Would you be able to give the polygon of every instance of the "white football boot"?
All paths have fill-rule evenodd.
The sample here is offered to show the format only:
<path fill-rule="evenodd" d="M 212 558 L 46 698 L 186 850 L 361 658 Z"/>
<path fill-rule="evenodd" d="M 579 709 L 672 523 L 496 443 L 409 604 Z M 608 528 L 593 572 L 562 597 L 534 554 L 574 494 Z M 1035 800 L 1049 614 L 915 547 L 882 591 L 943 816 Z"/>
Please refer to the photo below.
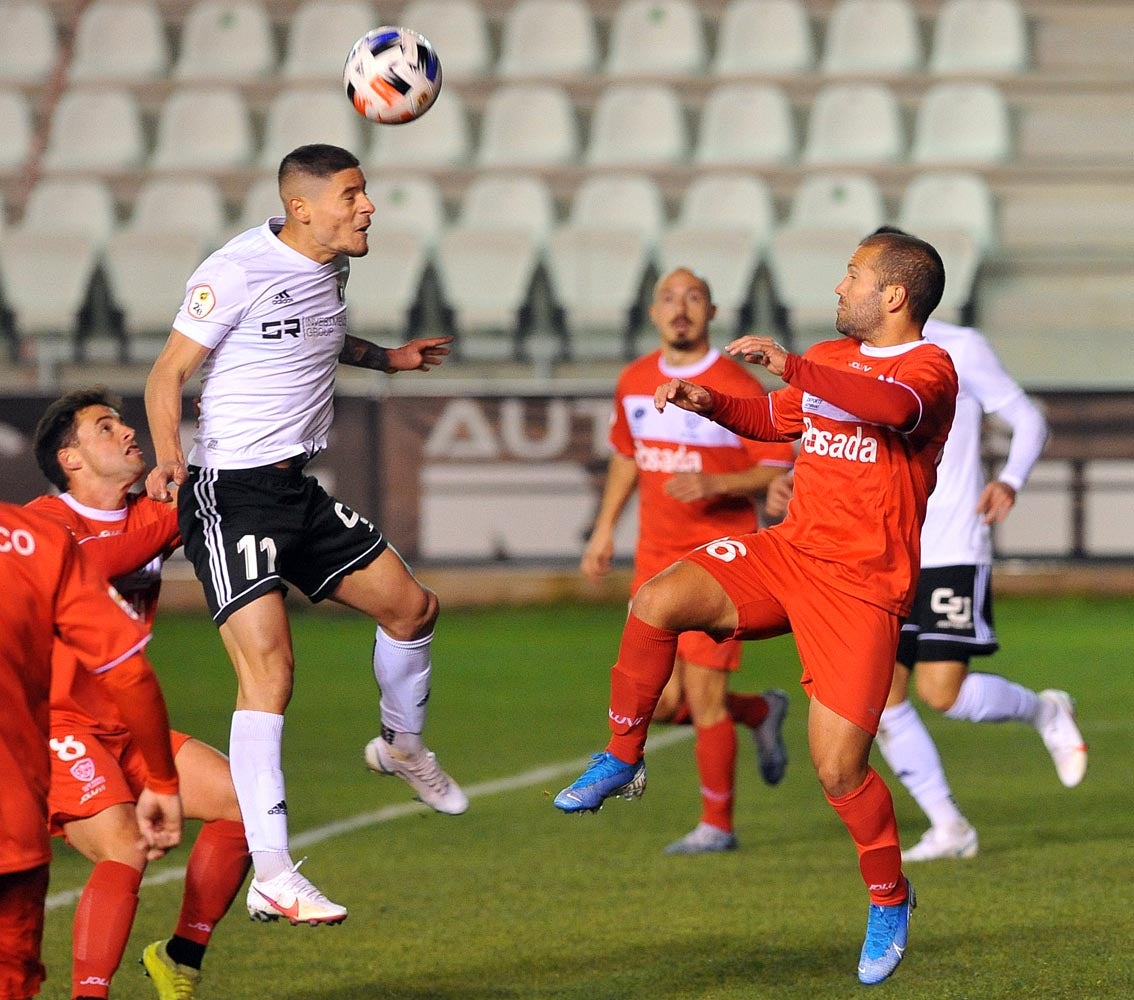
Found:
<path fill-rule="evenodd" d="M 1082 781 L 1087 769 L 1088 748 L 1075 721 L 1075 702 L 1065 691 L 1048 689 L 1038 693 L 1041 704 L 1037 717 L 1036 727 L 1053 760 L 1061 783 L 1067 787 L 1075 787 Z"/>
<path fill-rule="evenodd" d="M 421 801 L 438 812 L 450 815 L 459 815 L 467 810 L 469 803 L 467 797 L 459 786 L 438 764 L 434 753 L 424 748 L 416 753 L 408 754 L 393 747 L 380 736 L 367 743 L 364 754 L 367 765 L 371 770 L 383 775 L 396 775 L 408 783 Z"/>
<path fill-rule="evenodd" d="M 979 839 L 976 831 L 967 821 L 960 824 L 931 826 L 914 846 L 901 852 L 902 863 L 946 859 L 967 859 L 975 857 L 979 850 Z"/>
<path fill-rule="evenodd" d="M 346 908 L 332 902 L 325 896 L 305 877 L 298 873 L 298 869 L 307 858 L 303 858 L 293 866 L 271 879 L 263 881 L 252 878 L 247 895 L 247 907 L 250 919 L 264 921 L 274 921 L 284 916 L 293 925 L 304 923 L 314 926 L 321 924 L 335 925 L 343 922 L 348 915 Z"/>

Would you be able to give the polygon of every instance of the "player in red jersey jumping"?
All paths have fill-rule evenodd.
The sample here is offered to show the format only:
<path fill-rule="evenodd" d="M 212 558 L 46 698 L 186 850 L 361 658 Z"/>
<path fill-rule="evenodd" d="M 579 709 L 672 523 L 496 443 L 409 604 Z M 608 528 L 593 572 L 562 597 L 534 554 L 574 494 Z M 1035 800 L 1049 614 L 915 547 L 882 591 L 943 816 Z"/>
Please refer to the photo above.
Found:
<path fill-rule="evenodd" d="M 889 692 L 901 621 L 910 609 L 919 568 L 921 526 L 955 408 L 958 379 L 947 353 L 922 338 L 922 326 L 942 298 L 945 271 L 935 248 L 908 235 L 884 234 L 867 237 L 857 247 L 837 288 L 836 328 L 844 339 L 819 343 L 800 358 L 767 337 L 745 336 L 728 345 L 728 353 L 762 365 L 788 384 L 766 397 L 734 397 L 676 378 L 658 387 L 653 401 L 660 412 L 671 404 L 704 416 L 743 436 L 772 441 L 799 439 L 802 447 L 795 466 L 795 495 L 785 521 L 771 529 L 709 542 L 642 586 L 633 602 L 611 679 L 610 742 L 585 773 L 555 798 L 556 807 L 569 812 L 598 809 L 609 796 L 637 797 L 645 787 L 644 747 L 650 718 L 672 670 L 679 635 L 693 629 L 720 638 L 756 639 L 793 632 L 803 667 L 802 684 L 810 699 L 808 731 L 812 760 L 825 794 L 854 840 L 871 903 L 858 972 L 862 983 L 879 983 L 893 972 L 904 955 L 914 894 L 902 872 L 896 819 L 889 789 L 869 764 L 869 751 Z"/>

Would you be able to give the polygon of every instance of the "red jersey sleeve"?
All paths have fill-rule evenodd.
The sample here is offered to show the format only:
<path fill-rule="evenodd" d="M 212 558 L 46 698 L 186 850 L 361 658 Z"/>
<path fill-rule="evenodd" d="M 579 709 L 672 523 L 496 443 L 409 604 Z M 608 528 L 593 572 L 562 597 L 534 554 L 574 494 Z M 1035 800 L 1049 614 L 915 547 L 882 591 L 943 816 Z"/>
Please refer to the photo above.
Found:
<path fill-rule="evenodd" d="M 81 538 L 80 542 L 84 555 L 94 563 L 109 580 L 133 572 L 157 556 L 171 551 L 180 544 L 176 509 L 172 507 L 155 521 L 140 528 L 109 535 L 93 535 Z"/>

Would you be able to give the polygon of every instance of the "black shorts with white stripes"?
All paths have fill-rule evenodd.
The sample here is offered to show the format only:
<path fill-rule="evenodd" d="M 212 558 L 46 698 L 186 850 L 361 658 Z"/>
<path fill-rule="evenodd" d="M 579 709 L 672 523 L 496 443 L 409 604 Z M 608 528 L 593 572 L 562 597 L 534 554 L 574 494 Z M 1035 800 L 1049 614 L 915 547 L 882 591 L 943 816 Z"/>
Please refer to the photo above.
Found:
<path fill-rule="evenodd" d="M 369 564 L 387 548 L 387 541 L 372 523 L 327 493 L 313 476 L 304 475 L 300 461 L 287 468 L 272 466 L 241 470 L 220 470 L 189 466 L 189 481 L 179 490 L 179 524 L 185 552 L 203 586 L 215 623 L 222 624 L 232 613 L 273 589 L 287 592 L 286 579 L 316 603 L 331 595 L 344 576 Z"/>
<path fill-rule="evenodd" d="M 989 655 L 999 649 L 994 624 L 990 583 L 991 567 L 985 564 L 926 568 L 922 568 L 912 611 L 904 623 L 900 635 L 897 661 L 911 668 L 918 662 L 967 662 L 971 657 Z"/>

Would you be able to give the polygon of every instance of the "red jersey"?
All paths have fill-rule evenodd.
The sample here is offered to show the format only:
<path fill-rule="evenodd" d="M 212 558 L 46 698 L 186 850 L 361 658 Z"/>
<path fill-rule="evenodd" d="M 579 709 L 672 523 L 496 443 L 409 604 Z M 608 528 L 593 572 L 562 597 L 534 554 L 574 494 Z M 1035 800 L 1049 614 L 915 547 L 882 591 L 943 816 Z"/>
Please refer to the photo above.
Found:
<path fill-rule="evenodd" d="M 0 873 L 25 870 L 50 861 L 46 809 L 49 775 L 47 742 L 52 654 L 54 646 L 65 643 L 79 668 L 100 674 L 131 658 L 149 640 L 148 630 L 97 571 L 81 556 L 70 532 L 42 515 L 10 504 L 0 504 L 0 573 L 5 581 L 4 597 L 0 604 L 0 701 L 5 715 L 0 734 Z"/>
<path fill-rule="evenodd" d="M 68 494 L 40 497 L 27 505 L 67 527 L 78 542 L 86 559 L 99 569 L 146 623 L 152 624 L 159 594 L 162 562 L 177 543 L 176 512 L 172 507 L 140 495 L 129 495 L 126 506 L 112 512 L 84 506 Z M 57 643 L 54 656 L 51 696 L 51 731 L 98 727 L 108 732 L 124 732 L 112 699 L 79 665 L 69 648 Z"/>
<path fill-rule="evenodd" d="M 639 529 L 632 590 L 697 546 L 725 535 L 750 533 L 757 529 L 756 509 L 751 497 L 721 496 L 702 501 L 683 502 L 665 494 L 664 483 L 676 472 L 726 473 L 744 471 L 758 465 L 791 466 L 795 454 L 791 444 L 762 442 L 744 438 L 706 418 L 671 406 L 659 413 L 652 402 L 656 388 L 671 378 L 681 378 L 737 396 L 766 397 L 760 382 L 739 364 L 713 348 L 695 364 L 677 369 L 666 365 L 659 349 L 627 365 L 616 384 L 610 441 L 616 452 L 635 461 L 638 473 Z"/>
<path fill-rule="evenodd" d="M 920 535 L 928 498 L 936 483 L 936 469 L 952 422 L 957 392 L 957 376 L 947 353 L 925 339 L 889 348 L 875 348 L 847 339 L 817 343 L 802 358 L 790 355 L 783 375 L 788 387 L 772 392 L 763 407 L 738 399 L 715 399 L 712 416 L 739 433 L 799 439 L 802 447 L 795 464 L 793 496 L 784 522 L 772 529 L 797 550 L 825 564 L 831 586 L 904 616 L 909 611 L 920 567 Z"/>

